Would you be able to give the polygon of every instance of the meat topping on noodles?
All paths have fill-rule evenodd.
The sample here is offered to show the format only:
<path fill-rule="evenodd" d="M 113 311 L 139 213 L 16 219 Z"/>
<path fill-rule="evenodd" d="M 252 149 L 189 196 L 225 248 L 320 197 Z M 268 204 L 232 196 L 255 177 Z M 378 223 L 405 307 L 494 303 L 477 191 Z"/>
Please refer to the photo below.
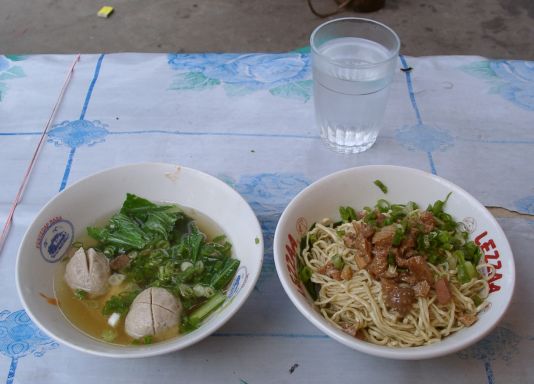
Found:
<path fill-rule="evenodd" d="M 385 297 L 385 302 L 387 306 L 398 313 L 402 318 L 409 313 L 415 300 L 415 294 L 413 289 L 409 287 L 399 285 L 387 279 L 383 279 L 381 282 L 382 287 Z"/>
<path fill-rule="evenodd" d="M 323 316 L 348 334 L 378 344 L 399 347 L 424 345 L 438 341 L 443 337 L 477 321 L 477 314 L 488 305 L 488 277 L 481 275 L 478 266 L 483 254 L 475 243 L 468 239 L 469 235 L 444 209 L 448 197 L 444 201 L 438 200 L 423 211 L 413 201 L 406 204 L 391 204 L 384 200 L 379 200 L 375 207 L 357 211 L 350 207 L 340 207 L 341 221 L 315 224 L 301 241 L 301 253 L 299 257 L 299 277 L 318 307 Z M 486 265 L 490 277 L 493 272 L 491 266 Z"/>
<path fill-rule="evenodd" d="M 430 287 L 429 283 L 425 280 L 418 282 L 414 285 L 413 284 L 413 289 L 416 296 L 417 297 L 421 297 L 425 298 L 429 296 L 428 295 L 430 291 Z"/>
<path fill-rule="evenodd" d="M 348 232 L 343 239 L 345 244 L 347 247 L 355 250 L 355 260 L 359 268 L 365 268 L 371 261 L 371 242 L 367 239 L 372 236 L 375 230 L 370 230 L 369 226 L 362 224 L 358 222 L 354 221 L 352 224 L 355 232 Z"/>
<path fill-rule="evenodd" d="M 449 288 L 449 284 L 446 278 L 445 277 L 437 280 L 435 284 L 435 288 L 437 297 L 437 300 L 439 304 L 444 305 L 448 304 L 451 300 L 452 298 L 451 293 Z"/>
<path fill-rule="evenodd" d="M 416 237 L 420 232 L 427 233 L 434 228 L 435 222 L 432 212 L 425 212 L 412 221 L 421 229 L 412 228 L 405 239 L 401 242 L 400 246 L 393 246 L 398 226 L 394 224 L 385 226 L 375 231 L 367 224 L 353 221 L 354 233 L 350 232 L 344 236 L 344 242 L 346 246 L 356 251 L 355 261 L 359 267 L 367 269 L 372 276 L 378 279 L 388 279 L 386 284 L 387 290 L 382 283 L 387 305 L 401 316 L 407 315 L 415 297 L 427 297 L 431 287 L 434 283 L 434 278 L 425 258 L 417 254 L 416 247 Z M 397 266 L 406 270 L 399 273 L 390 270 L 388 260 L 392 256 Z M 369 253 L 369 243 L 365 236 L 372 237 L 372 247 Z"/>

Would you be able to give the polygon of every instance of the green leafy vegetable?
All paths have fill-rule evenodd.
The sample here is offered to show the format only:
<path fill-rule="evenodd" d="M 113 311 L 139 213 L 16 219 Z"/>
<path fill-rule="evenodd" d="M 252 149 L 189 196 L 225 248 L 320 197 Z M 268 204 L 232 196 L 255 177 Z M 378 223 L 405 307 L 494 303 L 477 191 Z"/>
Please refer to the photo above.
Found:
<path fill-rule="evenodd" d="M 113 216 L 110 220 L 108 226 L 104 228 L 92 227 L 87 228 L 88 234 L 100 242 L 103 248 L 107 247 L 113 250 L 114 254 L 119 253 L 119 251 L 137 250 L 142 249 L 149 243 L 150 239 L 134 220 L 123 214 L 120 213 Z"/>
<path fill-rule="evenodd" d="M 203 244 L 201 248 L 201 258 L 208 258 L 212 259 L 214 258 L 218 259 L 231 257 L 231 251 L 232 247 L 230 242 L 227 241 L 226 236 L 222 235 L 217 237 L 212 240 L 212 242 Z"/>
<path fill-rule="evenodd" d="M 177 219 L 177 214 L 168 212 L 155 211 L 147 214 L 146 220 L 141 228 L 151 233 L 154 239 L 158 238 L 168 240 L 175 223 Z"/>
<path fill-rule="evenodd" d="M 173 205 L 158 205 L 153 203 L 148 200 L 133 194 L 127 193 L 126 199 L 123 204 L 120 213 L 145 221 L 148 214 L 160 211 L 177 211 L 177 207 Z"/>
<path fill-rule="evenodd" d="M 211 286 L 216 289 L 220 289 L 227 285 L 231 280 L 235 274 L 240 263 L 240 261 L 236 259 L 229 259 L 222 270 L 213 277 L 211 281 Z"/>
<path fill-rule="evenodd" d="M 135 288 L 116 294 L 108 299 L 101 311 L 105 317 L 117 312 L 122 316 L 127 314 L 132 303 L 141 290 L 151 287 L 162 287 L 181 299 L 184 312 L 184 329 L 192 329 L 219 305 L 220 299 L 225 297 L 223 291 L 233 278 L 241 262 L 232 257 L 232 245 L 224 235 L 217 236 L 211 241 L 200 231 L 195 222 L 177 207 L 172 205 L 158 205 L 144 198 L 128 193 L 120 212 L 111 217 L 107 225 L 103 227 L 87 227 L 87 233 L 99 242 L 95 248 L 102 251 L 110 259 L 127 252 L 130 259 L 129 265 L 120 272 L 126 275 L 126 281 Z M 148 340 L 138 340 L 134 342 L 146 344 Z M 80 292 L 77 296 L 82 300 L 84 293 Z"/>
<path fill-rule="evenodd" d="M 172 231 L 178 219 L 182 219 L 184 215 L 173 206 L 159 206 L 147 200 L 132 194 L 127 194 L 127 197 L 119 213 L 114 215 L 109 221 L 108 225 L 104 228 L 96 227 L 88 227 L 87 230 L 90 236 L 99 241 L 99 246 L 108 257 L 112 257 L 119 253 L 134 250 L 141 250 L 162 240 L 169 240 Z"/>
<path fill-rule="evenodd" d="M 183 240 L 184 245 L 187 252 L 186 258 L 190 259 L 192 262 L 196 262 L 199 254 L 201 244 L 204 239 L 204 235 L 197 230 L 196 228 L 193 232 L 185 236 Z"/>

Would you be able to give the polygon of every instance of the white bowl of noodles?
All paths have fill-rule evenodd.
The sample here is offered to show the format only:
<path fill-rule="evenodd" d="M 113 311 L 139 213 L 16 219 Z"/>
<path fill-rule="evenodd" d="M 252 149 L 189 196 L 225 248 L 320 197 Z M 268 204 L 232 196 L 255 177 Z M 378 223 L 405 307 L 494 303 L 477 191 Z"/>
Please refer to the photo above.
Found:
<path fill-rule="evenodd" d="M 337 172 L 320 179 L 299 193 L 289 204 L 279 220 L 274 239 L 274 256 L 278 275 L 287 294 L 301 313 L 324 333 L 353 349 L 377 356 L 396 359 L 422 359 L 438 357 L 463 349 L 487 335 L 503 316 L 511 301 L 515 280 L 515 268 L 511 248 L 500 226 L 488 210 L 464 190 L 444 179 L 415 169 L 385 165 L 358 167 Z M 434 205 L 430 227 L 425 227 L 421 221 L 428 204 Z M 386 233 L 389 228 L 391 233 L 390 242 L 384 245 L 378 232 Z M 340 207 L 353 207 L 355 212 L 344 211 L 345 224 L 341 222 Z M 447 213 L 458 223 L 457 229 L 452 229 Z M 438 200 L 446 202 L 444 206 L 434 204 Z M 422 270 L 427 274 L 418 275 L 415 271 Z M 370 228 L 370 235 L 361 229 Z"/>
<path fill-rule="evenodd" d="M 234 190 L 219 179 L 194 169 L 164 163 L 143 163 L 123 166 L 102 171 L 78 181 L 57 195 L 42 208 L 25 234 L 18 253 L 16 268 L 16 280 L 19 296 L 30 318 L 46 333 L 61 343 L 77 350 L 101 356 L 120 358 L 148 357 L 183 349 L 207 337 L 230 319 L 244 303 L 252 291 L 260 272 L 263 259 L 263 242 L 261 228 L 255 214 L 245 200 Z M 67 321 L 66 304 L 59 295 L 57 281 L 65 276 L 61 268 L 76 241 L 86 242 L 86 228 L 90 226 L 100 226 L 120 210 L 127 194 L 135 194 L 160 205 L 178 205 L 198 223 L 207 219 L 215 228 L 214 237 L 222 233 L 231 244 L 227 257 L 239 262 L 239 266 L 219 293 L 217 306 L 205 312 L 196 329 L 185 334 L 181 328 L 167 339 L 150 341 L 145 338 L 142 343 L 116 343 L 81 331 L 82 323 L 77 324 L 73 316 Z M 94 301 L 82 297 L 84 305 L 90 310 Z M 133 251 L 128 254 L 134 261 L 144 257 L 141 251 L 134 259 Z"/>

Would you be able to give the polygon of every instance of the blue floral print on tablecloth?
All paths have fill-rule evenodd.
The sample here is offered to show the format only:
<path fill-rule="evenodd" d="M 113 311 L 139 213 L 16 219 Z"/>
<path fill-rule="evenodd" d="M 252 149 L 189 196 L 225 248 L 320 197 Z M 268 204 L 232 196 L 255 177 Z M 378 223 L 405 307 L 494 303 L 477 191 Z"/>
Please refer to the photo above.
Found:
<path fill-rule="evenodd" d="M 241 177 L 235 182 L 230 178 L 222 176 L 221 178 L 234 187 L 249 203 L 259 219 L 262 228 L 264 239 L 265 251 L 264 261 L 259 283 L 259 286 L 274 273 L 273 243 L 275 230 L 280 216 L 283 211 L 292 198 L 297 195 L 300 191 L 309 185 L 309 180 L 300 174 L 272 173 L 264 173 L 253 175 L 246 175 Z"/>
<path fill-rule="evenodd" d="M 508 362 L 519 353 L 518 346 L 522 338 L 512 330 L 503 326 L 499 326 L 489 335 L 476 344 L 465 350 L 458 353 L 458 357 L 462 359 L 474 359 L 483 362 L 488 384 L 492 384 L 495 382 L 492 362 L 499 359 Z"/>
<path fill-rule="evenodd" d="M 490 91 L 499 95 L 519 107 L 529 111 L 534 111 L 534 62 L 530 61 L 504 60 L 487 60 L 475 62 L 461 68 L 468 73 L 486 80 L 492 85 Z"/>
<path fill-rule="evenodd" d="M 174 80 L 170 87 L 171 90 L 204 90 L 219 86 L 223 86 L 227 94 L 231 96 L 243 95 L 257 91 L 268 91 L 275 96 L 297 99 L 305 102 L 310 99 L 312 91 L 312 85 L 310 63 L 310 55 L 298 52 L 282 54 L 169 54 L 168 61 L 171 68 L 178 72 L 175 76 Z"/>
<path fill-rule="evenodd" d="M 395 131 L 395 137 L 398 142 L 409 150 L 420 150 L 428 152 L 438 151 L 444 151 L 454 145 L 454 138 L 445 130 L 435 127 L 423 124 L 418 124 L 414 125 L 407 125 L 400 128 Z"/>
<path fill-rule="evenodd" d="M 8 85 L 5 81 L 24 77 L 26 76 L 24 72 L 21 67 L 15 64 L 16 62 L 24 60 L 25 58 L 24 56 L 10 55 L 0 55 L 0 102 L 2 101 L 8 89 Z"/>
<path fill-rule="evenodd" d="M 64 145 L 72 148 L 76 148 L 85 145 L 91 146 L 104 141 L 109 132 L 107 129 L 108 126 L 97 120 L 93 121 L 83 120 L 75 120 L 71 121 L 64 121 L 53 126 L 48 133 L 48 141 L 58 145 Z"/>
<path fill-rule="evenodd" d="M 5 310 L 0 313 L 0 353 L 12 360 L 10 366 L 6 380 L 6 384 L 12 384 L 15 377 L 18 360 L 23 357 L 29 355 L 40 357 L 44 355 L 46 351 L 58 348 L 59 344 L 50 338 L 45 334 L 33 323 L 24 310 L 20 310 L 13 312 Z"/>

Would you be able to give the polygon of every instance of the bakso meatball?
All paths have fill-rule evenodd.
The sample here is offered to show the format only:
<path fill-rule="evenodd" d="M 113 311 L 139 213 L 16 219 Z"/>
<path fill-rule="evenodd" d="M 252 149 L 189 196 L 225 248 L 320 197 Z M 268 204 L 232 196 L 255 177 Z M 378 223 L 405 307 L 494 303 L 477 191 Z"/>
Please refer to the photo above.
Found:
<path fill-rule="evenodd" d="M 108 289 L 108 279 L 110 275 L 110 269 L 108 260 L 104 255 L 91 248 L 86 251 L 82 248 L 79 248 L 66 265 L 65 280 L 69 287 L 74 290 L 82 290 L 88 293 L 89 297 L 97 297 L 106 293 Z"/>
<path fill-rule="evenodd" d="M 133 301 L 125 320 L 125 330 L 127 334 L 133 338 L 138 339 L 147 336 L 153 336 L 161 333 L 177 325 L 180 319 L 181 311 L 181 305 L 180 301 L 164 288 L 152 287 L 141 292 Z"/>

